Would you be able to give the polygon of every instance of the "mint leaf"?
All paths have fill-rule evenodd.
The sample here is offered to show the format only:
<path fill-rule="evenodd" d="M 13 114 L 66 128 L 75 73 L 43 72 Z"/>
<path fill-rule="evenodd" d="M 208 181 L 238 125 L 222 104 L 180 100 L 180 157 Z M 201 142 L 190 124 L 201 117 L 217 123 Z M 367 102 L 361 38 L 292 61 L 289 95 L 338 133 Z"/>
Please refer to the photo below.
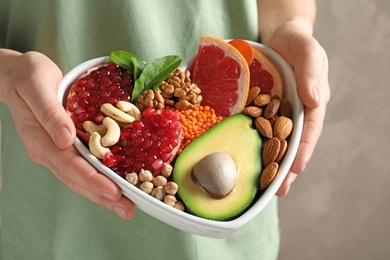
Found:
<path fill-rule="evenodd" d="M 181 63 L 181 58 L 176 55 L 172 55 L 159 58 L 155 59 L 154 61 L 146 65 L 138 79 L 135 81 L 134 88 L 132 94 L 132 102 L 134 103 L 142 92 L 149 89 L 156 90 L 162 81 L 166 79 Z"/>
<path fill-rule="evenodd" d="M 125 51 L 121 50 L 115 50 L 110 53 L 109 59 L 116 64 L 129 71 L 133 76 L 134 81 L 138 79 L 145 67 L 145 63 L 138 57 L 135 55 Z"/>

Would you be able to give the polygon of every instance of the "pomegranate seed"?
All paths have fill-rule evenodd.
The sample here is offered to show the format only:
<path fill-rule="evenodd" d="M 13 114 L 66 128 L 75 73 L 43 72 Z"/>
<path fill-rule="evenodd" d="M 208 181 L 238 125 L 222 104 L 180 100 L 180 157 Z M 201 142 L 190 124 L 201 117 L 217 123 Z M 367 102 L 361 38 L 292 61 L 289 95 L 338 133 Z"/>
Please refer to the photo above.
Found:
<path fill-rule="evenodd" d="M 84 89 L 81 85 L 77 85 L 75 88 L 75 92 L 77 93 L 81 93 Z"/>
<path fill-rule="evenodd" d="M 100 113 L 101 114 L 99 114 L 94 117 L 92 118 L 94 118 L 94 122 L 99 125 L 102 124 L 103 121 L 105 116 L 104 115 Z"/>
<path fill-rule="evenodd" d="M 161 121 L 160 125 L 162 126 L 160 127 L 169 128 L 172 122 L 171 120 L 167 118 L 163 118 Z"/>
<path fill-rule="evenodd" d="M 113 92 L 117 90 L 118 88 L 118 86 L 113 84 L 112 84 L 110 85 L 109 85 L 107 89 L 109 92 Z"/>
<path fill-rule="evenodd" d="M 107 101 L 109 103 L 113 104 L 114 105 L 119 101 L 118 98 L 110 96 L 108 96 Z"/>
<path fill-rule="evenodd" d="M 120 146 L 116 145 L 114 147 L 113 145 L 110 149 L 112 153 L 117 154 L 115 153 L 120 153 L 122 148 Z"/>
<path fill-rule="evenodd" d="M 133 165 L 134 159 L 135 158 L 129 157 L 130 158 L 124 157 L 126 158 L 123 163 L 123 167 L 128 168 L 129 168 Z"/>
<path fill-rule="evenodd" d="M 117 69 L 118 67 L 114 64 L 112 64 L 107 66 L 107 70 L 111 72 L 112 73 L 118 70 Z"/>
<path fill-rule="evenodd" d="M 145 153 L 140 153 L 136 155 L 135 158 L 136 161 L 143 162 L 145 161 Z"/>
<path fill-rule="evenodd" d="M 80 92 L 80 96 L 79 94 L 80 98 L 81 98 L 85 100 L 89 100 L 88 99 L 90 95 L 90 93 L 86 91 Z"/>
<path fill-rule="evenodd" d="M 117 98 L 121 98 L 124 94 L 124 91 L 120 89 L 117 90 L 112 93 L 112 97 L 113 96 Z"/>
<path fill-rule="evenodd" d="M 158 157 L 152 154 L 148 153 L 147 153 L 145 157 L 145 164 L 148 165 L 152 164 L 157 158 Z"/>
<path fill-rule="evenodd" d="M 133 131 L 128 129 L 124 129 L 123 131 L 122 129 L 121 136 L 123 138 L 129 138 L 133 133 Z"/>
<path fill-rule="evenodd" d="M 163 169 L 163 161 L 160 159 L 156 159 L 152 164 L 151 166 L 154 171 L 154 172 L 158 172 L 161 171 L 162 167 Z"/>
<path fill-rule="evenodd" d="M 144 127 L 143 122 L 142 124 L 140 120 L 135 120 L 132 124 L 133 128 L 137 130 L 142 130 Z"/>
<path fill-rule="evenodd" d="M 82 85 L 85 84 L 86 80 L 85 78 L 81 78 L 78 80 L 78 84 Z"/>
<path fill-rule="evenodd" d="M 81 107 L 77 107 L 73 112 L 75 115 L 79 115 L 84 112 L 85 112 L 85 109 Z"/>
<path fill-rule="evenodd" d="M 143 152 L 143 148 L 141 147 L 133 147 L 133 154 L 136 155 Z"/>
<path fill-rule="evenodd" d="M 144 138 L 140 137 L 135 138 L 137 139 L 133 139 L 133 145 L 136 146 L 141 146 L 143 144 L 144 140 Z"/>
<path fill-rule="evenodd" d="M 121 155 L 116 155 L 115 158 L 115 163 L 116 161 L 115 165 L 121 164 L 124 159 L 125 158 Z"/>
<path fill-rule="evenodd" d="M 159 136 L 155 133 L 153 133 L 152 135 L 151 133 L 150 140 L 153 142 L 157 142 L 159 140 Z"/>
<path fill-rule="evenodd" d="M 146 149 L 146 151 L 150 149 L 152 147 L 153 143 L 151 140 L 147 139 L 145 141 L 144 139 L 143 146 L 145 151 Z"/>
<path fill-rule="evenodd" d="M 172 146 L 168 140 L 167 140 L 163 142 L 162 141 L 160 148 L 161 152 L 166 153 L 170 153 L 172 150 L 173 149 Z"/>
<path fill-rule="evenodd" d="M 174 122 L 176 122 L 174 121 L 180 122 L 180 117 L 178 113 L 171 113 L 169 118 Z"/>
<path fill-rule="evenodd" d="M 156 157 L 157 158 L 161 156 L 161 153 L 159 149 L 157 148 L 159 147 L 155 147 L 153 148 L 149 151 L 149 155 L 150 154 Z"/>
<path fill-rule="evenodd" d="M 116 159 L 114 155 L 112 153 L 108 152 L 104 155 L 103 160 L 103 164 L 109 167 L 112 167 L 116 165 Z"/>
<path fill-rule="evenodd" d="M 181 130 L 182 126 L 181 122 L 179 121 L 173 121 L 171 125 L 171 128 L 173 128 L 179 131 Z"/>
<path fill-rule="evenodd" d="M 170 154 L 168 153 L 163 153 L 161 157 L 161 158 L 163 161 L 164 162 L 168 161 L 170 157 Z"/>
<path fill-rule="evenodd" d="M 152 121 L 154 126 L 157 127 L 159 126 L 162 120 L 162 119 L 161 115 L 157 114 L 155 115 L 152 117 L 151 116 L 151 121 Z"/>
<path fill-rule="evenodd" d="M 125 101 L 127 101 L 131 99 L 129 94 L 128 93 L 124 93 L 120 98 L 120 100 Z"/>
<path fill-rule="evenodd" d="M 111 77 L 111 81 L 114 83 L 120 83 L 122 79 L 121 78 L 120 76 L 113 76 L 115 77 Z"/>
<path fill-rule="evenodd" d="M 81 113 L 79 116 L 79 120 L 83 122 L 87 121 L 89 118 L 87 113 Z"/>
<path fill-rule="evenodd" d="M 167 131 L 166 136 L 169 138 L 177 138 L 179 136 L 179 132 L 178 130 L 174 128 L 171 128 Z"/>
<path fill-rule="evenodd" d="M 154 108 L 148 107 L 147 108 L 146 107 L 142 113 L 142 117 L 146 118 L 150 118 L 154 116 L 155 114 L 156 116 L 156 110 Z"/>
<path fill-rule="evenodd" d="M 88 81 L 87 79 L 83 85 L 86 90 L 88 90 L 93 89 L 95 85 L 93 81 L 90 79 L 88 79 Z"/>
<path fill-rule="evenodd" d="M 127 77 L 123 78 L 122 76 L 122 83 L 121 81 L 122 85 L 125 85 L 130 83 L 130 78 Z"/>
<path fill-rule="evenodd" d="M 178 145 L 178 141 L 177 137 L 175 138 L 168 138 L 167 141 L 172 147 L 176 147 Z"/>
<path fill-rule="evenodd" d="M 160 136 L 165 136 L 167 130 L 164 128 L 158 128 L 157 130 L 157 134 Z"/>
<path fill-rule="evenodd" d="M 143 169 L 145 168 L 145 164 L 144 163 L 139 161 L 135 161 L 133 165 L 134 170 L 135 172 L 139 172 Z"/>
<path fill-rule="evenodd" d="M 143 138 L 147 138 L 151 136 L 151 132 L 146 130 L 145 129 L 142 133 L 141 131 L 141 134 Z"/>
<path fill-rule="evenodd" d="M 110 73 L 108 72 L 110 71 L 102 70 L 99 74 L 99 76 L 98 74 L 99 78 L 104 78 L 108 77 Z"/>

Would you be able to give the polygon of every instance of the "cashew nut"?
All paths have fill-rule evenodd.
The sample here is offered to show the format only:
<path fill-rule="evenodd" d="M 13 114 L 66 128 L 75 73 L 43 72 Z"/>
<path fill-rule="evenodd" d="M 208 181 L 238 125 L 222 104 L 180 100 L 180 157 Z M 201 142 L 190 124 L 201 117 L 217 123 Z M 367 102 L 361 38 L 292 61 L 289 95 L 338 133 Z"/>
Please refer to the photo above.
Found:
<path fill-rule="evenodd" d="M 103 123 L 107 130 L 106 134 L 101 138 L 101 144 L 106 147 L 112 146 L 118 142 L 120 137 L 120 128 L 117 122 L 111 118 L 110 117 L 106 117 L 103 119 Z"/>
<path fill-rule="evenodd" d="M 131 102 L 123 101 L 119 101 L 116 105 L 119 109 L 134 117 L 137 120 L 141 119 L 141 113 L 139 109 L 133 104 Z"/>
<path fill-rule="evenodd" d="M 117 121 L 125 123 L 131 123 L 136 120 L 135 119 L 134 117 L 115 107 L 111 104 L 110 103 L 106 103 L 101 106 L 101 111 L 106 115 L 116 120 Z"/>
<path fill-rule="evenodd" d="M 101 137 L 99 133 L 95 132 L 93 132 L 90 137 L 89 142 L 89 144 L 90 152 L 98 158 L 101 159 L 103 159 L 104 155 L 109 152 L 111 152 L 109 148 L 103 147 L 101 144 Z"/>
<path fill-rule="evenodd" d="M 106 134 L 107 130 L 106 126 L 104 124 L 98 125 L 91 121 L 88 121 L 88 120 L 84 122 L 83 125 L 84 130 L 91 135 L 93 132 L 97 132 L 102 136 Z"/>

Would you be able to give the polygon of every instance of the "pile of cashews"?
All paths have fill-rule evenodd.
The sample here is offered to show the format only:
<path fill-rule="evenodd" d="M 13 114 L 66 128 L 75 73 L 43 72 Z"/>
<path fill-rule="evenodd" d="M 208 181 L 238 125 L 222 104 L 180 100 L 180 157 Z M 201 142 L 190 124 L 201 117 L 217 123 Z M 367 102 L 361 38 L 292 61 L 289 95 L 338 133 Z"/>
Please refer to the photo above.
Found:
<path fill-rule="evenodd" d="M 118 142 L 120 138 L 120 125 L 125 125 L 130 124 L 136 120 L 141 119 L 141 113 L 139 109 L 133 104 L 129 102 L 125 101 L 120 101 L 116 103 L 116 107 L 109 103 L 103 104 L 100 109 L 106 116 L 103 120 L 102 124 L 98 125 L 93 122 L 88 120 L 83 123 L 83 127 L 86 132 L 90 134 L 89 143 L 89 148 L 91 153 L 99 159 L 103 159 L 104 155 L 110 152 L 110 150 L 108 147 L 112 146 Z"/>

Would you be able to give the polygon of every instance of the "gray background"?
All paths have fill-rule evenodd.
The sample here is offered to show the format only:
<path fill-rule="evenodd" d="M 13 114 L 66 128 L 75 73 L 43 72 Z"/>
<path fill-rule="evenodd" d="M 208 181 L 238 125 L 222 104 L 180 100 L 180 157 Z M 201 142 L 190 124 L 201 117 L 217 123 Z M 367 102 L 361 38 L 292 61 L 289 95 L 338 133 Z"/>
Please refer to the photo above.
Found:
<path fill-rule="evenodd" d="M 332 94 L 328 107 L 324 130 L 313 157 L 305 171 L 295 182 L 287 196 L 279 200 L 282 237 L 280 260 L 311 259 L 322 260 L 355 259 L 390 259 L 390 149 L 389 145 L 390 119 L 390 1 L 386 0 L 365 1 L 361 0 L 329 0 L 317 1 L 318 11 L 315 34 L 318 40 L 327 51 L 330 65 L 329 77 Z"/>

